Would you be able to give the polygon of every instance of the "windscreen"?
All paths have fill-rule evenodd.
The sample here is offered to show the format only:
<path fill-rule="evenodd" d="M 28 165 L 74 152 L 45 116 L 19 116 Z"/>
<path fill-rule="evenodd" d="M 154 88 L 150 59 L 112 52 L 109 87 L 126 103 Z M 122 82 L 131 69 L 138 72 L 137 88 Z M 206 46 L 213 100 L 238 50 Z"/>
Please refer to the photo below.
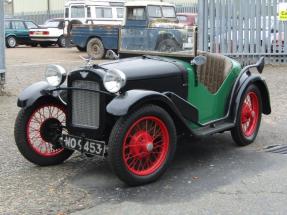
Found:
<path fill-rule="evenodd" d="M 196 33 L 194 28 L 175 29 L 159 28 L 125 28 L 121 30 L 120 45 L 120 52 L 129 53 L 154 54 L 165 55 L 169 56 L 172 55 L 181 56 L 194 56 L 195 48 L 195 38 Z"/>

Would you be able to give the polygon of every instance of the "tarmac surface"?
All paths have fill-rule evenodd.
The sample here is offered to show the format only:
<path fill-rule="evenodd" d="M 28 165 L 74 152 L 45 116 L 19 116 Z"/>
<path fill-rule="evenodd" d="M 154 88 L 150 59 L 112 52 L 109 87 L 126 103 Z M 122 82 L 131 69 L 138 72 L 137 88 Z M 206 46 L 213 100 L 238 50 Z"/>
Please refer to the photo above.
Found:
<path fill-rule="evenodd" d="M 13 49 L 7 49 L 7 83 L 5 96 L 0 96 L 0 162 L 0 214 L 80 214 L 132 214 L 228 214 L 287 214 L 287 154 L 281 154 L 266 152 L 266 147 L 277 145 L 287 146 L 286 138 L 287 124 L 287 66 L 267 66 L 264 73 L 271 94 L 272 104 L 272 115 L 263 117 L 261 128 L 255 143 L 246 147 L 237 147 L 233 142 L 229 132 L 201 139 L 190 138 L 179 141 L 178 148 L 174 161 L 164 176 L 158 181 L 149 185 L 138 187 L 126 187 L 111 171 L 105 159 L 97 158 L 88 158 L 76 153 L 62 165 L 50 167 L 38 167 L 28 162 L 21 156 L 16 147 L 13 134 L 15 118 L 19 109 L 16 105 L 17 96 L 22 89 L 35 82 L 43 79 L 44 70 L 47 64 L 51 63 L 63 65 L 70 71 L 84 64 L 78 55 L 85 55 L 74 49 L 46 48 L 30 48 L 22 47 Z"/>

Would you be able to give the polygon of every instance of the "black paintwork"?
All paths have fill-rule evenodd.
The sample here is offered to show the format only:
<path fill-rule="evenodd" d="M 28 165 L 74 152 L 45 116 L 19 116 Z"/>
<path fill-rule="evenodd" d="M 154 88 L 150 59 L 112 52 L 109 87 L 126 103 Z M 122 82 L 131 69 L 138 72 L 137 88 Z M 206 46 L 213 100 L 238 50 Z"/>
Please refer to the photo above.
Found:
<path fill-rule="evenodd" d="M 235 126 L 240 101 L 247 87 L 251 84 L 256 84 L 260 90 L 262 98 L 263 110 L 263 114 L 270 114 L 271 110 L 269 92 L 266 83 L 260 76 L 251 74 L 249 70 L 253 67 L 257 67 L 259 72 L 262 72 L 264 61 L 258 63 L 244 68 L 240 73 L 231 92 L 229 101 L 226 108 L 226 116 L 205 124 L 198 123 L 198 110 L 186 101 L 187 93 L 187 74 L 184 68 L 171 59 L 146 56 L 121 60 L 90 67 L 83 70 L 75 71 L 68 75 L 68 87 L 52 88 L 45 82 L 39 82 L 32 85 L 23 91 L 19 97 L 18 102 L 18 106 L 24 108 L 30 107 L 33 103 L 42 98 L 47 97 L 57 98 L 59 93 L 53 91 L 60 91 L 67 90 L 67 104 L 68 110 L 67 125 L 69 132 L 75 135 L 87 137 L 100 140 L 105 140 L 108 136 L 118 116 L 125 116 L 133 108 L 152 103 L 163 107 L 174 119 L 176 126 L 189 131 L 192 135 L 197 136 L 208 135 L 228 130 Z M 72 123 L 72 101 L 71 92 L 78 89 L 73 89 L 71 83 L 75 80 L 84 80 L 95 81 L 100 84 L 100 91 L 94 93 L 100 93 L 100 109 L 100 127 L 96 129 L 73 127 Z M 117 68 L 124 72 L 127 78 L 127 84 L 121 91 L 120 95 L 107 93 L 102 82 L 107 69 Z M 193 130 L 188 127 L 187 121 L 191 121 L 201 127 L 197 130 Z M 82 77 L 81 72 L 87 72 L 87 77 Z M 85 91 L 90 89 L 81 89 Z"/>
<path fill-rule="evenodd" d="M 134 89 L 141 89 L 154 91 L 159 92 L 165 92 L 170 91 L 185 99 L 187 98 L 188 89 L 187 88 L 187 73 L 183 66 L 179 64 L 175 61 L 167 58 L 153 57 L 143 56 L 145 57 L 140 57 L 125 59 L 100 65 L 106 68 L 111 69 L 115 68 L 124 72 L 126 76 L 127 80 L 127 85 L 122 89 L 122 93 L 123 92 Z"/>
<path fill-rule="evenodd" d="M 33 103 L 39 99 L 44 96 L 54 96 L 47 93 L 47 90 L 51 89 L 51 88 L 47 82 L 43 81 L 41 81 L 33 84 L 22 91 L 19 97 L 18 96 L 17 106 L 23 108 L 29 107 L 34 104 Z"/>

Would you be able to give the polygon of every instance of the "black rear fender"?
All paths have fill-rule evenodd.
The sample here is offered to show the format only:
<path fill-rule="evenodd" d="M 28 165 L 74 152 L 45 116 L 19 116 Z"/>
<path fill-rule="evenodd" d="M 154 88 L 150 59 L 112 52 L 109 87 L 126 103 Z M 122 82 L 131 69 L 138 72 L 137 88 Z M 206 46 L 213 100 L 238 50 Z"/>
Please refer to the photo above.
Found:
<path fill-rule="evenodd" d="M 64 102 L 59 99 L 59 94 L 60 92 L 49 93 L 49 90 L 53 89 L 47 82 L 43 81 L 41 81 L 33 84 L 22 91 L 19 97 L 18 96 L 17 106 L 21 108 L 28 108 L 39 101 L 46 100 L 56 100 L 64 104 Z"/>
<path fill-rule="evenodd" d="M 239 110 L 240 101 L 245 92 L 245 91 L 249 85 L 253 84 L 257 86 L 259 89 L 261 94 L 262 102 L 262 112 L 267 115 L 271 114 L 271 105 L 269 91 L 266 83 L 264 79 L 262 79 L 262 77 L 258 75 L 252 75 L 248 77 L 240 87 L 238 91 L 237 90 L 237 95 L 235 101 L 235 109 L 234 107 L 235 118 L 236 120 L 236 116 Z"/>

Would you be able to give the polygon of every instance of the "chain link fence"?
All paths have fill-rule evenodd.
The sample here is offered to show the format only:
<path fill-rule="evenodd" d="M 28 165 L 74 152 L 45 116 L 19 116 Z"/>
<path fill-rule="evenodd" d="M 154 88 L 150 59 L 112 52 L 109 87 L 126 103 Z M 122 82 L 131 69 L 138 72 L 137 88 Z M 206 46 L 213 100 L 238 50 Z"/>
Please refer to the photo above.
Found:
<path fill-rule="evenodd" d="M 49 11 L 51 12 L 43 11 L 39 11 L 31 13 L 32 12 L 26 13 L 20 13 L 14 14 L 14 18 L 18 18 L 28 20 L 34 21 L 37 24 L 43 24 L 46 20 L 54 18 L 63 18 L 64 16 L 64 10 L 59 10 L 61 11 Z"/>

